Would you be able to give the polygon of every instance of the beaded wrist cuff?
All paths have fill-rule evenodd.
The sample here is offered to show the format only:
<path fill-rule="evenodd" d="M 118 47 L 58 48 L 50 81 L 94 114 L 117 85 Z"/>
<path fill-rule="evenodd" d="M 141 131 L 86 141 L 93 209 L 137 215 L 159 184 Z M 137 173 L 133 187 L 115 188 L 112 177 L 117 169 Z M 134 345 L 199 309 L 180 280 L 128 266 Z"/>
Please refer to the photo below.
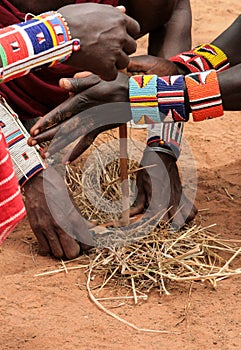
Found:
<path fill-rule="evenodd" d="M 68 27 L 61 14 L 54 12 L 48 12 L 35 17 L 30 20 L 1 29 L 0 30 L 0 55 L 2 62 L 2 68 L 0 68 L 0 82 L 4 82 L 28 74 L 30 70 L 45 66 L 51 66 L 59 62 L 64 61 L 69 58 L 72 52 L 80 50 L 80 44 L 78 39 L 72 40 Z"/>
<path fill-rule="evenodd" d="M 186 115 L 184 100 L 184 88 L 185 84 L 183 75 L 178 75 L 176 76 L 171 76 L 161 77 L 157 79 L 157 87 L 158 105 L 160 114 L 165 116 L 162 122 L 173 122 L 188 121 L 190 115 Z"/>
<path fill-rule="evenodd" d="M 45 168 L 45 166 L 40 157 L 36 149 L 33 147 L 28 146 L 27 141 L 29 134 L 23 126 L 16 114 L 12 110 L 3 98 L 1 98 L 0 107 L 0 125 L 4 134 L 11 157 L 14 167 L 15 172 L 19 181 L 19 184 L 22 186 L 33 176 L 37 173 Z"/>
<path fill-rule="evenodd" d="M 138 75 L 130 78 L 129 89 L 130 102 L 133 120 L 137 124 L 152 124 L 164 122 L 173 122 L 187 121 L 188 117 L 185 112 L 184 97 L 184 80 L 183 76 L 175 76 L 158 78 L 156 75 Z"/>
<path fill-rule="evenodd" d="M 137 75 L 131 77 L 129 81 L 129 91 L 130 103 L 132 114 L 133 121 L 137 124 L 152 124 L 161 122 L 158 106 L 157 89 L 157 75 Z"/>
<path fill-rule="evenodd" d="M 170 58 L 169 60 L 177 64 L 188 73 L 202 72 L 203 71 L 210 70 L 212 67 L 210 63 L 203 57 L 192 51 L 183 52 Z"/>
<path fill-rule="evenodd" d="M 202 44 L 204 45 L 200 45 L 193 49 L 193 52 L 203 57 L 211 64 L 212 68 L 216 70 L 218 72 L 226 70 L 226 69 L 230 68 L 230 64 L 228 58 L 224 52 L 221 49 L 214 45 L 210 44 Z"/>
<path fill-rule="evenodd" d="M 214 45 L 210 44 L 202 44 L 189 51 L 181 53 L 170 58 L 171 61 L 178 64 L 185 70 L 191 73 L 202 72 L 207 70 L 214 69 L 219 72 L 228 69 L 230 66 L 228 59 L 226 55 L 221 49 Z"/>
<path fill-rule="evenodd" d="M 222 100 L 216 70 L 210 70 L 209 71 L 197 73 L 193 73 L 186 76 L 185 77 L 186 84 L 189 101 L 194 121 L 200 121 L 213 118 L 219 117 L 223 115 L 223 111 Z"/>
<path fill-rule="evenodd" d="M 156 146 L 157 144 L 160 149 L 159 152 L 160 152 L 164 149 L 168 149 L 172 151 L 173 156 L 177 159 L 179 158 L 181 151 L 181 146 L 182 138 L 184 123 L 179 122 L 181 123 L 163 123 L 153 128 L 149 129 L 147 144 L 150 147 Z"/>

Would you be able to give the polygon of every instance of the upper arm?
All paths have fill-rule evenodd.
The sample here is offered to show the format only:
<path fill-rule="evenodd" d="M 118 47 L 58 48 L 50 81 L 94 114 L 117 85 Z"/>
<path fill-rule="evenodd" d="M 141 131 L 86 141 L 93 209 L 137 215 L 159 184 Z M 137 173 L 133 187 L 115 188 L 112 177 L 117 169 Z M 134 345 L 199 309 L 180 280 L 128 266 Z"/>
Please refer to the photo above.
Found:
<path fill-rule="evenodd" d="M 169 21 L 175 8 L 177 4 L 178 0 L 125 0 L 120 2 L 126 7 L 127 14 L 139 22 L 141 29 L 141 36 L 151 32 L 156 30 L 162 26 Z"/>
<path fill-rule="evenodd" d="M 167 58 L 176 54 L 183 51 L 190 50 L 191 48 L 191 38 L 192 16 L 191 11 L 190 0 L 178 0 L 168 21 L 164 26 L 164 29 L 160 27 L 158 34 L 158 30 L 150 33 L 150 39 L 149 46 L 150 52 L 155 52 L 160 56 Z M 161 46 L 158 42 L 158 38 L 160 38 Z M 158 51 L 154 48 L 159 47 Z"/>

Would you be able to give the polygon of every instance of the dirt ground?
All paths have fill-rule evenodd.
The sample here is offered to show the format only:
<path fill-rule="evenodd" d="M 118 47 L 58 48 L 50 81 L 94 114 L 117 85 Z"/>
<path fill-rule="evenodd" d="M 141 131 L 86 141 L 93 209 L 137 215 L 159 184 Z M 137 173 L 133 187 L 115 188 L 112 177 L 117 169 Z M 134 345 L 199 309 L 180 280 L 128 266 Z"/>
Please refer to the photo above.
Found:
<path fill-rule="evenodd" d="M 30 248 L 36 246 L 35 240 L 26 219 L 6 241 L 0 250 L 0 325 L 1 329 L 0 349 L 44 350 L 61 349 L 69 350 L 82 349 L 203 349 L 212 349 L 225 350 L 241 348 L 241 285 L 240 276 L 230 278 L 219 283 L 216 291 L 208 285 L 200 283 L 193 283 L 191 293 L 189 284 L 177 284 L 172 286 L 170 297 L 153 292 L 147 301 L 135 306 L 130 302 L 115 310 L 120 316 L 142 328 L 171 330 L 176 334 L 164 334 L 137 332 L 100 311 L 88 298 L 86 290 L 78 288 L 77 281 L 83 286 L 87 280 L 84 272 L 72 271 L 67 275 L 63 274 L 44 277 L 34 277 L 35 274 L 43 271 L 48 267 L 54 268 L 56 261 L 52 258 L 35 255 L 33 261 Z M 240 173 L 241 159 L 238 151 L 241 147 L 241 127 L 239 123 L 240 113 L 225 113 L 224 117 L 214 121 L 208 121 L 196 124 L 190 122 L 185 128 L 185 136 L 189 143 L 197 163 L 198 175 L 198 188 L 196 204 L 200 211 L 196 221 L 204 226 L 215 224 L 212 230 L 226 238 L 237 239 L 241 244 L 241 206 L 241 177 Z M 236 18 L 240 11 L 240 0 L 224 0 L 204 1 L 191 0 L 193 11 L 193 44 L 208 42 L 219 34 Z M 241 257 L 236 263 L 237 267 L 241 267 Z M 144 41 L 139 52 L 143 52 Z"/>

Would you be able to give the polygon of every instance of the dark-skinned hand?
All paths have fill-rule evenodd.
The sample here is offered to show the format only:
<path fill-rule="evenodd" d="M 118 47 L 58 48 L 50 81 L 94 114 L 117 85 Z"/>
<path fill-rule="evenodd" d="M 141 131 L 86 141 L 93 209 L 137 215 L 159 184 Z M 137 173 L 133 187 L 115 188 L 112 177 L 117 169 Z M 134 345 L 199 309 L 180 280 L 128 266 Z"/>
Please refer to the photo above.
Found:
<path fill-rule="evenodd" d="M 159 77 L 164 76 L 175 75 L 180 74 L 179 69 L 176 64 L 166 59 L 149 55 L 141 55 L 139 56 L 135 56 L 130 58 L 130 61 L 128 65 L 127 70 L 130 75 L 142 74 L 147 75 L 155 74 L 159 76 Z"/>
<path fill-rule="evenodd" d="M 128 102 L 128 80 L 123 74 L 119 74 L 115 82 L 107 83 L 102 81 L 96 76 L 83 73 L 78 73 L 73 79 L 60 79 L 60 86 L 73 94 L 70 98 L 45 116 L 31 129 L 31 135 L 34 137 L 28 141 L 30 145 L 51 140 L 60 129 L 59 124 L 88 108 L 101 104 L 113 102 Z M 178 70 L 176 65 L 168 60 L 151 56 L 145 55 L 143 56 L 132 57 L 128 67 L 128 72 L 131 75 L 135 73 L 140 74 L 157 74 L 161 76 L 174 74 L 178 74 Z M 100 127 L 94 126 L 90 132 L 85 131 L 85 136 L 83 136 L 70 154 L 66 156 L 65 161 L 73 161 L 91 145 L 98 134 L 111 128 L 119 126 L 119 123 L 113 124 L 109 123 L 107 126 L 104 120 Z M 68 134 L 70 128 L 66 128 Z M 52 146 L 52 152 L 56 149 Z"/>
<path fill-rule="evenodd" d="M 136 42 L 134 38 L 139 34 L 140 28 L 138 23 L 133 19 L 115 7 L 98 4 L 89 3 L 87 4 L 80 4 L 64 6 L 58 10 L 67 21 L 72 37 L 80 39 L 81 47 L 80 51 L 73 54 L 67 63 L 80 70 L 88 70 L 100 76 L 105 80 L 112 80 L 116 78 L 118 73 L 118 69 L 122 69 L 128 66 L 129 59 L 129 55 L 135 52 L 136 48 Z"/>
<path fill-rule="evenodd" d="M 136 182 L 138 193 L 134 204 L 129 215 L 133 216 L 141 214 L 147 209 L 148 215 L 152 217 L 159 212 L 164 213 L 163 220 L 172 222 L 173 225 L 178 228 L 194 219 L 195 215 L 197 214 L 197 210 L 193 204 L 187 199 L 183 192 L 180 178 L 175 158 L 170 155 L 163 153 L 151 151 L 151 148 L 146 148 L 150 150 L 144 152 L 140 167 L 148 167 L 137 172 L 137 178 Z"/>
<path fill-rule="evenodd" d="M 24 187 L 25 198 L 25 202 L 28 218 L 32 229 L 39 242 L 39 252 L 44 255 L 51 254 L 57 258 L 64 258 L 72 259 L 77 257 L 82 249 L 84 250 L 92 245 L 92 239 L 89 234 L 87 226 L 92 226 L 86 224 L 81 217 L 78 211 L 75 207 L 70 198 L 65 184 L 61 177 L 55 171 L 52 167 L 40 172 L 28 181 Z"/>
<path fill-rule="evenodd" d="M 130 120 L 131 116 L 128 93 L 129 79 L 125 74 L 119 73 L 117 79 L 111 82 L 107 82 L 102 80 L 96 76 L 90 75 L 84 78 L 63 79 L 61 84 L 69 87 L 68 91 L 74 93 L 63 103 L 38 121 L 30 131 L 32 136 L 29 140 L 29 145 L 51 140 L 55 137 L 48 151 L 51 155 L 78 138 L 81 137 L 78 143 L 71 154 L 66 160 L 72 161 L 91 145 L 94 139 L 99 133 L 117 126 Z"/>

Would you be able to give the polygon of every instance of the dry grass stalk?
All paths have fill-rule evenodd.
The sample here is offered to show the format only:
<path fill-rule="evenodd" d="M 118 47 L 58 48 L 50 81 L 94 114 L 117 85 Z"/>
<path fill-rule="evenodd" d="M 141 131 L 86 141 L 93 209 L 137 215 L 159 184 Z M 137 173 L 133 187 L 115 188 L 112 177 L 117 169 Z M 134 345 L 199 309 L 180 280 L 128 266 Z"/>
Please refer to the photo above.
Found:
<path fill-rule="evenodd" d="M 90 260 L 95 261 L 92 267 L 93 272 L 103 277 L 101 289 L 113 283 L 121 287 L 125 286 L 131 293 L 135 303 L 138 302 L 138 293 L 148 294 L 152 289 L 157 287 L 161 293 L 169 294 L 168 287 L 171 281 L 177 282 L 188 281 L 201 281 L 208 280 L 215 289 L 218 280 L 241 273 L 241 269 L 231 269 L 230 264 L 240 256 L 241 250 L 238 245 L 241 241 L 237 241 L 233 244 L 219 237 L 211 235 L 209 231 L 213 225 L 207 228 L 192 226 L 177 232 L 170 230 L 168 226 L 160 224 L 163 213 L 158 213 L 154 224 L 150 221 L 143 221 L 141 225 L 127 231 L 115 228 L 116 234 L 98 239 L 99 248 L 93 249 L 90 253 Z M 121 205 L 119 209 L 115 206 L 116 200 L 120 198 L 120 194 L 119 149 L 109 142 L 103 151 L 94 145 L 96 153 L 83 173 L 79 166 L 67 167 L 67 182 L 70 190 L 83 215 L 90 220 L 95 220 L 100 224 L 106 222 L 118 220 L 122 210 Z M 128 166 L 129 180 L 135 181 L 136 172 L 138 167 L 138 162 L 130 160 Z M 96 189 L 95 184 L 98 184 L 98 197 L 91 197 Z M 128 149 L 129 157 L 136 160 L 135 149 L 132 154 Z M 141 155 L 141 149 L 139 143 L 136 147 Z M 108 133 L 109 140 L 113 139 L 113 135 Z"/>

